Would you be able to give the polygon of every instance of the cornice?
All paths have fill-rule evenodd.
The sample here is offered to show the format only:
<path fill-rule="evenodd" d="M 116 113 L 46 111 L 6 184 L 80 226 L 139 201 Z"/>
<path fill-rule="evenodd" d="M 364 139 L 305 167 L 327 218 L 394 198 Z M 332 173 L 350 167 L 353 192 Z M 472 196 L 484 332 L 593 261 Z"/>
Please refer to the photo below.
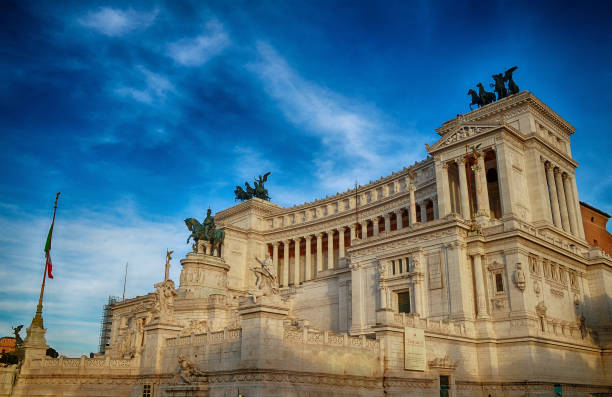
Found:
<path fill-rule="evenodd" d="M 263 216 L 267 216 L 282 211 L 283 207 L 273 203 L 257 198 L 253 198 L 221 211 L 217 212 L 215 215 L 215 221 L 220 222 L 234 215 L 244 212 L 251 211 Z"/>

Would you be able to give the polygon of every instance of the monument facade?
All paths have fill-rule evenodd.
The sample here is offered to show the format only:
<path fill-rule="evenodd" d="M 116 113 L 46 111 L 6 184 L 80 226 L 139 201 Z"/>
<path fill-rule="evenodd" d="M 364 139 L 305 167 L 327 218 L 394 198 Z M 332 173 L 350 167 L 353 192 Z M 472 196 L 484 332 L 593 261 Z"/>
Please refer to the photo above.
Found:
<path fill-rule="evenodd" d="M 187 220 L 195 242 L 194 251 L 181 260 L 182 269 L 178 287 L 166 276 L 150 294 L 113 304 L 109 347 L 95 358 L 49 358 L 40 353 L 41 344 L 26 341 L 26 358 L 14 389 L 14 396 L 292 396 L 550 396 L 561 390 L 563 397 L 612 394 L 612 257 L 586 242 L 575 178 L 576 162 L 571 155 L 570 138 L 576 129 L 528 91 L 513 92 L 447 122 L 436 130 L 440 140 L 426 147 L 428 158 L 369 184 L 305 204 L 285 208 L 268 201 L 260 178 L 263 199 L 244 190 L 244 201 L 201 223 Z"/>

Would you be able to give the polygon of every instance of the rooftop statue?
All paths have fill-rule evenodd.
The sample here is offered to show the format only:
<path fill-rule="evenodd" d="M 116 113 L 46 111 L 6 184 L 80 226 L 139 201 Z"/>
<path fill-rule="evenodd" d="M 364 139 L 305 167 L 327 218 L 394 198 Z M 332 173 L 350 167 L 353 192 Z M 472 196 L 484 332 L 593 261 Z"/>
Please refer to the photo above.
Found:
<path fill-rule="evenodd" d="M 220 258 L 221 252 L 221 247 L 224 243 L 225 231 L 216 229 L 214 218 L 211 214 L 211 210 L 210 207 L 207 211 L 207 216 L 201 225 L 198 220 L 194 218 L 188 218 L 184 221 L 191 234 L 187 240 L 187 244 L 193 237 L 194 243 L 194 252 L 198 253 L 198 249 L 200 240 L 206 241 L 211 244 L 211 250 L 209 254 L 212 256 L 215 254 L 215 250 L 217 250 L 217 254 Z"/>
<path fill-rule="evenodd" d="M 491 87 L 495 87 L 495 91 L 497 94 L 497 100 L 499 100 L 505 98 L 508 94 L 504 83 L 505 81 L 504 75 L 500 74 L 496 74 L 492 75 L 493 79 L 495 80 L 495 84 L 490 84 Z"/>
<path fill-rule="evenodd" d="M 508 90 L 510 94 L 511 95 L 516 94 L 519 92 L 519 88 L 517 84 L 513 81 L 512 76 L 513 72 L 519 67 L 515 66 L 506 71 L 504 77 L 504 81 L 508 82 Z"/>
<path fill-rule="evenodd" d="M 263 176 L 259 174 L 258 179 L 254 180 L 254 188 L 250 186 L 249 182 L 245 182 L 245 189 L 237 185 L 234 194 L 235 192 L 235 200 L 245 201 L 255 197 L 264 200 L 269 201 L 270 199 L 267 189 L 265 189 L 264 184 L 271 172 L 266 172 Z"/>
<path fill-rule="evenodd" d="M 478 93 L 472 89 L 468 90 L 467 95 L 471 96 L 470 111 L 472 110 L 472 104 L 481 107 L 511 95 L 517 94 L 519 91 L 519 87 L 514 81 L 512 77 L 513 72 L 519 68 L 515 66 L 502 73 L 492 75 L 494 82 L 489 85 L 494 88 L 495 93 L 486 91 L 482 83 L 477 83 Z"/>

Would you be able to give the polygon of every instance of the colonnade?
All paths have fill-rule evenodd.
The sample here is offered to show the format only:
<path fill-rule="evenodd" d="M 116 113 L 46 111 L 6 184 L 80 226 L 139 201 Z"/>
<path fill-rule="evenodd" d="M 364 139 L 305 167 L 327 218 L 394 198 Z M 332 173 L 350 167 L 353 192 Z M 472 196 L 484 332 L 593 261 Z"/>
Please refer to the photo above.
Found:
<path fill-rule="evenodd" d="M 567 172 L 563 172 L 560 168 L 549 161 L 544 160 L 546 179 L 549 196 L 549 202 L 553 224 L 557 227 L 562 228 L 565 232 L 570 233 L 576 236 L 580 236 L 579 216 L 577 202 L 575 195 L 574 182 L 572 178 Z"/>
<path fill-rule="evenodd" d="M 448 215 L 452 210 L 451 198 L 455 193 L 450 191 L 449 175 L 448 171 L 451 164 L 456 163 L 459 176 L 459 199 L 460 205 L 456 208 L 456 212 L 460 212 L 464 219 L 471 219 L 471 211 L 468 180 L 473 178 L 467 174 L 466 157 L 463 156 L 457 159 L 445 162 L 441 166 L 441 185 L 437 193 L 443 195 L 439 201 L 445 203 L 442 216 Z M 476 201 L 475 216 L 482 216 L 491 217 L 491 212 L 484 157 L 484 152 L 477 157 L 477 161 L 470 167 L 474 173 L 474 177 L 471 182 L 474 186 L 474 190 L 476 194 Z"/>
<path fill-rule="evenodd" d="M 358 224 L 354 223 L 333 228 L 333 229 L 312 234 L 294 237 L 270 243 L 272 254 L 273 266 L 277 270 L 280 287 L 287 287 L 291 285 L 297 285 L 301 282 L 310 280 L 325 270 L 338 268 L 340 260 L 346 256 L 346 248 L 350 246 L 352 241 L 368 239 L 386 233 L 404 228 L 417 223 L 416 204 L 414 200 L 414 189 L 410 189 L 411 200 L 409 208 L 402 207 L 390 212 L 367 219 L 360 219 Z M 434 219 L 437 218 L 437 210 L 436 201 L 432 198 L 428 198 L 419 202 L 421 209 L 421 220 L 427 220 L 426 205 L 427 200 L 431 200 L 434 208 Z M 326 239 L 326 250 L 327 262 L 324 258 L 324 239 Z M 279 258 L 282 251 L 282 262 Z"/>

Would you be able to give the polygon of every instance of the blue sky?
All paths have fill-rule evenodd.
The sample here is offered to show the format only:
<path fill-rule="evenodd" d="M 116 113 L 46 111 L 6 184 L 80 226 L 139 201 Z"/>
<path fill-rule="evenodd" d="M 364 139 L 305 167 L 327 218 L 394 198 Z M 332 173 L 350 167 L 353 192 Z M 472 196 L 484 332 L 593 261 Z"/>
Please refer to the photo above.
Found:
<path fill-rule="evenodd" d="M 467 90 L 516 64 L 515 78 L 520 88 L 530 90 L 578 129 L 572 140 L 580 199 L 612 214 L 609 111 L 612 107 L 612 30 L 609 25 L 610 6 L 600 2 L 438 2 L 226 1 L 192 2 L 3 2 L 0 26 L 0 164 L 4 173 L 0 185 L 0 333 L 9 334 L 11 325 L 30 323 L 35 308 L 43 264 L 43 249 L 56 191 L 61 191 L 52 254 L 56 278 L 47 284 L 44 313 L 48 343 L 67 356 L 97 351 L 100 312 L 108 295 L 121 295 L 125 262 L 130 262 L 126 296 L 144 295 L 162 278 L 165 248 L 176 250 L 171 276 L 178 281 L 180 259 L 188 249 L 183 218 L 203 218 L 209 204 L 215 212 L 233 205 L 233 187 L 271 170 L 268 186 L 273 202 L 290 206 L 350 188 L 356 179 L 363 184 L 425 158 L 424 143 L 434 144 L 436 126 L 468 110 Z"/>

